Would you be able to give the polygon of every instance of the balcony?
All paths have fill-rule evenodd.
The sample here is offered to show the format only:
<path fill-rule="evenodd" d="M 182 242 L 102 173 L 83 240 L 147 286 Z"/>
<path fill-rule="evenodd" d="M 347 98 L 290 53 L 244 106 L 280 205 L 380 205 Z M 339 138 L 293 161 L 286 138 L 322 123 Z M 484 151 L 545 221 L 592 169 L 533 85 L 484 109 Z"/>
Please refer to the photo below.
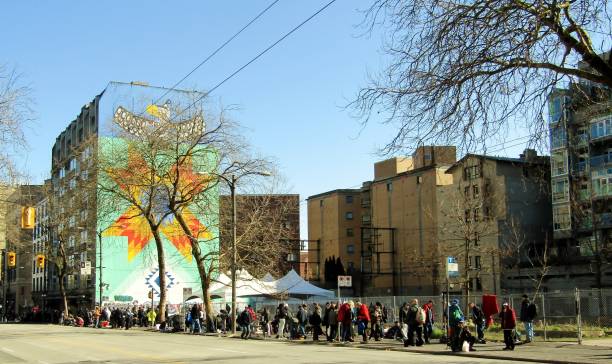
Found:
<path fill-rule="evenodd" d="M 612 227 L 612 213 L 604 213 L 596 215 L 595 216 L 595 220 L 597 229 L 598 228 L 608 228 Z"/>
<path fill-rule="evenodd" d="M 594 156 L 590 158 L 590 166 L 593 167 L 604 167 L 610 165 L 612 165 L 612 159 L 609 154 L 603 154 L 605 155 Z"/>
<path fill-rule="evenodd" d="M 590 171 L 590 169 L 588 163 L 585 161 L 581 161 L 583 162 L 577 162 L 574 166 L 574 170 L 576 175 L 585 176 L 589 175 Z"/>
<path fill-rule="evenodd" d="M 585 201 L 590 200 L 591 196 L 591 194 L 589 190 L 580 190 L 578 193 L 578 200 L 581 201 Z"/>
<path fill-rule="evenodd" d="M 599 198 L 612 197 L 612 185 L 604 184 L 606 185 L 594 185 L 593 188 L 593 198 Z"/>

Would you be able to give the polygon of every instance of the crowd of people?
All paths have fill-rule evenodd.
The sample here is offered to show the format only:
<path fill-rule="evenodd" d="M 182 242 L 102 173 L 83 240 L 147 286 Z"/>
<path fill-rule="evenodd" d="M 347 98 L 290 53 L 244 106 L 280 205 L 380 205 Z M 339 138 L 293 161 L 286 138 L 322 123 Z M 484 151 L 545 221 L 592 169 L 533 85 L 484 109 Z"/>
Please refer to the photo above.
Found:
<path fill-rule="evenodd" d="M 365 344 L 370 340 L 379 341 L 385 339 L 402 341 L 405 346 L 422 346 L 431 342 L 437 317 L 434 302 L 430 300 L 421 305 L 416 298 L 401 305 L 397 321 L 390 323 L 388 308 L 380 302 L 365 303 L 351 300 L 340 303 L 328 302 L 323 306 L 318 303 L 300 305 L 292 310 L 288 304 L 282 303 L 275 308 L 264 307 L 257 312 L 250 304 L 235 312 L 236 324 L 240 329 L 242 339 L 249 339 L 257 332 L 265 338 L 304 340 L 309 336 L 315 341 L 323 340 L 348 343 L 358 339 Z M 160 322 L 159 331 L 187 331 L 193 334 L 209 333 L 226 334 L 231 327 L 232 316 L 229 305 L 209 317 L 201 304 L 195 304 L 186 310 L 184 315 L 173 315 L 170 319 L 166 310 L 165 320 L 161 320 L 156 309 L 141 306 L 117 307 L 97 307 L 93 310 L 80 310 L 66 317 L 61 313 L 58 323 L 77 326 L 106 327 L 129 330 L 132 326 L 153 327 Z M 492 322 L 491 312 L 485 313 L 481 305 L 469 303 L 466 317 L 455 298 L 442 313 L 442 326 L 447 328 L 447 335 L 440 335 L 453 351 L 474 351 L 474 344 L 485 344 L 485 330 Z M 516 312 L 507 302 L 503 302 L 498 317 L 504 336 L 505 350 L 514 350 L 518 337 Z M 526 343 L 533 340 L 533 322 L 537 314 L 537 307 L 524 294 L 519 317 L 525 326 Z M 472 323 L 477 335 L 472 334 L 468 320 Z"/>

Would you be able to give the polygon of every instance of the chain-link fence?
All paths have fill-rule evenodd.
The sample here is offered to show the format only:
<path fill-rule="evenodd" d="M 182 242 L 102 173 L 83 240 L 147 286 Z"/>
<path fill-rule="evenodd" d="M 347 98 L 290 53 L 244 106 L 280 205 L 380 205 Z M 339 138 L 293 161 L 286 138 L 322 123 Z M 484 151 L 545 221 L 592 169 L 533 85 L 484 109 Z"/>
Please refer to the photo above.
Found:
<path fill-rule="evenodd" d="M 607 336 L 612 335 L 612 289 L 601 289 L 580 290 L 576 289 L 569 291 L 538 293 L 527 293 L 529 300 L 536 304 L 537 314 L 534 323 L 535 340 L 574 340 L 581 342 L 583 337 L 590 338 Z M 368 305 L 378 303 L 386 306 L 387 316 L 387 323 L 391 324 L 399 319 L 399 310 L 402 305 L 416 298 L 421 305 L 431 300 L 433 302 L 439 328 L 443 327 L 443 311 L 446 306 L 445 295 L 438 296 L 392 296 L 370 297 L 341 297 L 342 301 L 359 301 Z M 523 294 L 510 294 L 497 297 L 499 307 L 504 302 L 508 302 L 510 306 L 514 308 L 517 318 L 517 330 L 519 334 L 523 333 L 523 326 L 520 319 Z M 338 299 L 320 298 L 314 297 L 302 300 L 293 299 L 287 302 L 292 312 L 297 312 L 299 305 L 305 303 L 311 305 L 318 302 L 323 308 L 327 302 L 336 302 Z M 457 299 L 467 318 L 471 318 L 467 308 L 470 302 L 482 304 L 482 297 L 471 295 L 469 297 L 451 294 L 451 299 Z M 274 302 L 269 300 L 253 302 L 259 311 L 266 306 L 273 316 L 277 306 L 281 301 Z M 499 327 L 495 324 L 488 330 L 493 337 Z"/>

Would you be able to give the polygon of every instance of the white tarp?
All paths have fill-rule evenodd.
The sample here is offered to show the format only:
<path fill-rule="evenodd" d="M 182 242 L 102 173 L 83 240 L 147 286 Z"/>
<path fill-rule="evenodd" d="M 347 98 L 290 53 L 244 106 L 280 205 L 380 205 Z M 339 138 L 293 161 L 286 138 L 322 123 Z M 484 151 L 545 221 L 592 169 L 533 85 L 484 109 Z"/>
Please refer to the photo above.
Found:
<path fill-rule="evenodd" d="M 320 288 L 306 281 L 292 269 L 292 270 L 283 277 L 273 282 L 268 283 L 274 286 L 276 293 L 291 296 L 308 297 L 312 296 L 331 297 L 336 297 L 333 291 Z"/>

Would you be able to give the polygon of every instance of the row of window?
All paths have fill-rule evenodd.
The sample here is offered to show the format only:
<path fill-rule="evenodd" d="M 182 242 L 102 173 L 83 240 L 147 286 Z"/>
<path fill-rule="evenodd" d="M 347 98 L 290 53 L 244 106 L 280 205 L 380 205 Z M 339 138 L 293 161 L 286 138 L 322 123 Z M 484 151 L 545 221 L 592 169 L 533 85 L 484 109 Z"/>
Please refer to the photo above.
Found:
<path fill-rule="evenodd" d="M 602 138 L 612 136 L 612 116 L 605 116 L 607 117 L 593 121 L 592 120 L 591 127 L 591 138 L 594 139 Z"/>

